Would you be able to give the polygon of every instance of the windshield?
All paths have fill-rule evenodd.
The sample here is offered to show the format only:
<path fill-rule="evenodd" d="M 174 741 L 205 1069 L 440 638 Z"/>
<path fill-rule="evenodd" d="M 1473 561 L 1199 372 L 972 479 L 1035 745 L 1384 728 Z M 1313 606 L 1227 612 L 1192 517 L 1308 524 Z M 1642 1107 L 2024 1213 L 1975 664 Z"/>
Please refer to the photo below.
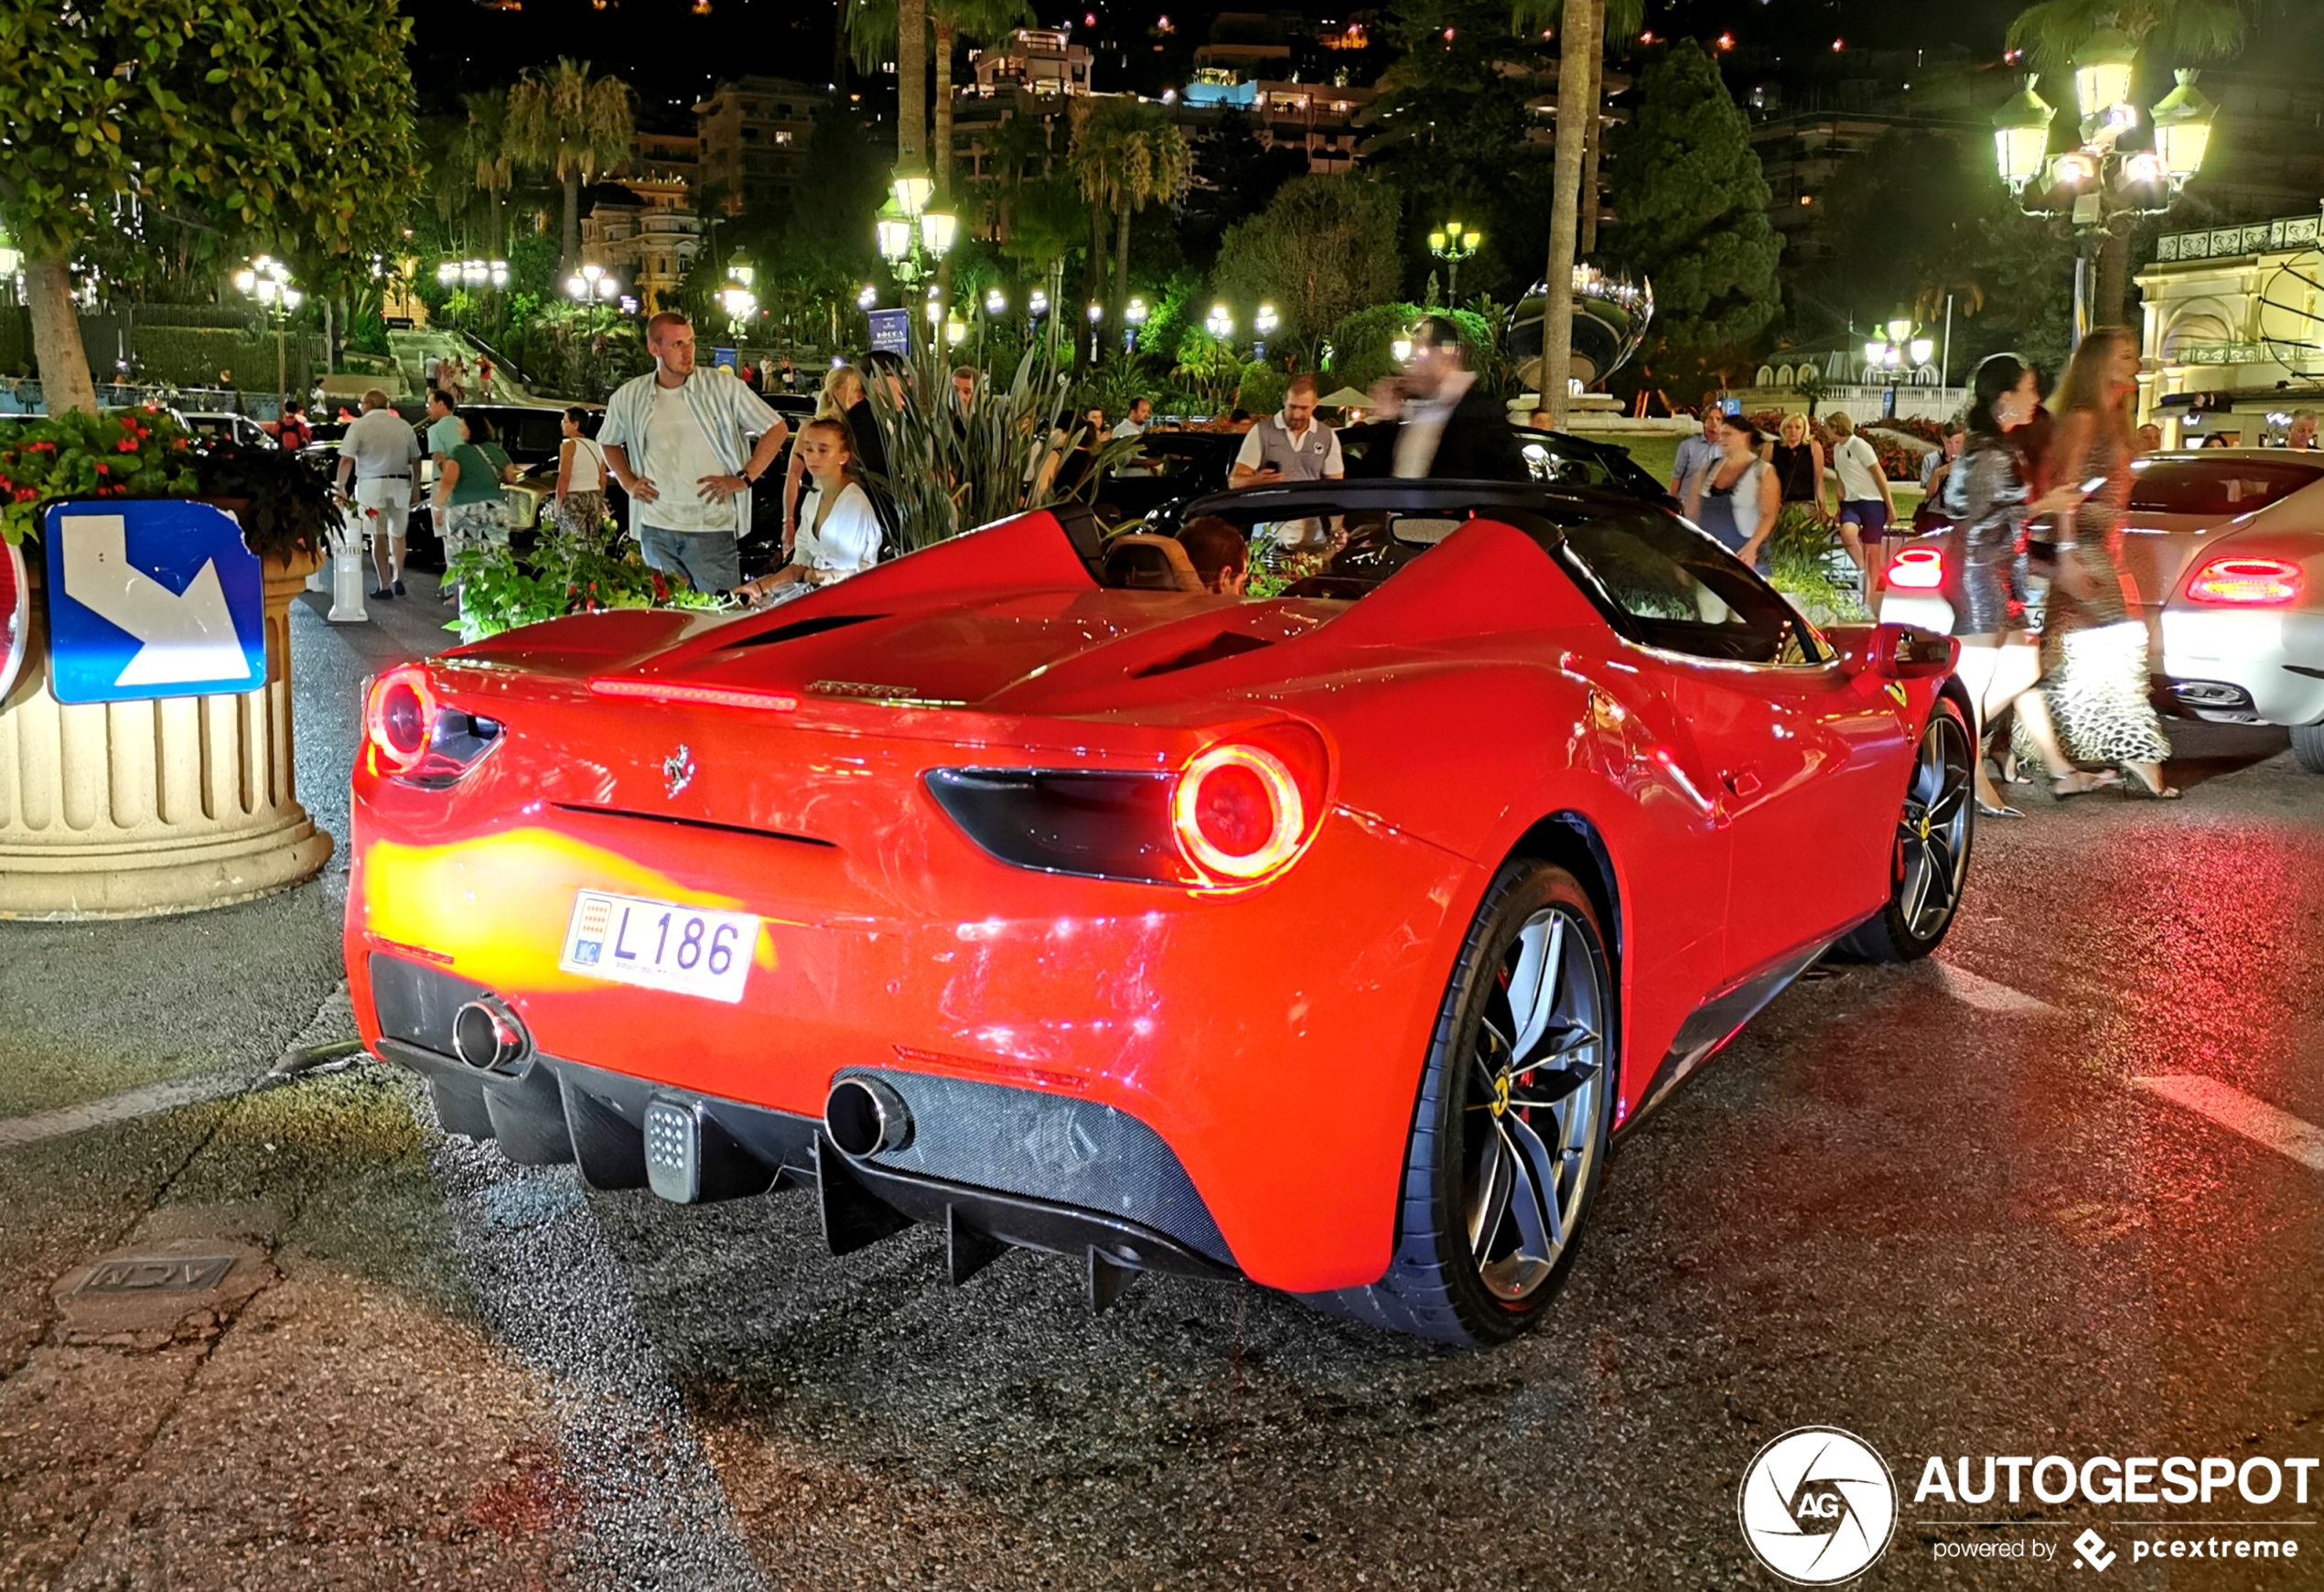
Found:
<path fill-rule="evenodd" d="M 2324 456 L 2313 462 L 2235 456 L 2212 459 L 2158 457 L 2135 462 L 2129 508 L 2135 512 L 2226 519 L 2257 511 L 2324 477 Z"/>

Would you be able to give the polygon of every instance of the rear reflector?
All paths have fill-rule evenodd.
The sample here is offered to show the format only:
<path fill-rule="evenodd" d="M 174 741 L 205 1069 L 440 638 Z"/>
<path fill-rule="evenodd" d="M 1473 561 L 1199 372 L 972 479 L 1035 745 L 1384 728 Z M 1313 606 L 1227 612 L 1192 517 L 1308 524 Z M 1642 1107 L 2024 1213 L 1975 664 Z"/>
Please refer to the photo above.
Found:
<path fill-rule="evenodd" d="M 597 678 L 589 683 L 593 694 L 617 697 L 638 698 L 694 705 L 779 712 L 796 711 L 800 700 L 796 695 L 742 688 L 701 686 L 667 682 L 616 678 Z"/>
<path fill-rule="evenodd" d="M 1942 585 L 1943 576 L 1942 554 L 1938 548 L 1912 546 L 1899 550 L 1890 564 L 1888 573 L 1888 584 L 1893 587 L 1912 590 L 1934 590 Z"/>
<path fill-rule="evenodd" d="M 2300 566 L 2286 560 L 2233 556 L 2214 558 L 2200 566 L 2188 583 L 2185 595 L 2193 602 L 2228 606 L 2286 606 L 2298 599 L 2302 585 Z"/>

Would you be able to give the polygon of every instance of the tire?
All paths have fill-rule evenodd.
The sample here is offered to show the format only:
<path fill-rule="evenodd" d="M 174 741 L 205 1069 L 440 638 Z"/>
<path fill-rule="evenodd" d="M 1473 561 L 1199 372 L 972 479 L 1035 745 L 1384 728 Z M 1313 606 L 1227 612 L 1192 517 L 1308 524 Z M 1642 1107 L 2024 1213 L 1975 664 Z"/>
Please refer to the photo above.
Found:
<path fill-rule="evenodd" d="M 2316 725 L 2291 726 L 2289 732 L 2291 747 L 2299 766 L 2310 773 L 2324 774 L 2324 722 Z"/>
<path fill-rule="evenodd" d="M 1386 1328 L 1465 1346 L 1501 1344 L 1528 1328 L 1542 1314 L 1568 1273 L 1603 1175 L 1619 1073 L 1619 1030 L 1606 941 L 1589 896 L 1571 873 L 1540 859 L 1517 858 L 1504 866 L 1481 903 L 1448 984 L 1421 1079 L 1400 1197 L 1396 1250 L 1379 1283 L 1312 1299 L 1320 1307 Z M 1537 970 L 1547 964 L 1559 975 L 1548 989 Z M 1538 1196 L 1544 1183 L 1555 1192 L 1555 1205 Z"/>
<path fill-rule="evenodd" d="M 1862 961 L 1899 963 L 1926 957 L 1941 944 L 1955 918 L 1966 877 L 1974 823 L 1972 741 L 1963 715 L 1953 702 L 1941 697 L 1921 737 L 1890 854 L 1888 898 L 1882 911 L 1842 939 L 1837 949 Z"/>

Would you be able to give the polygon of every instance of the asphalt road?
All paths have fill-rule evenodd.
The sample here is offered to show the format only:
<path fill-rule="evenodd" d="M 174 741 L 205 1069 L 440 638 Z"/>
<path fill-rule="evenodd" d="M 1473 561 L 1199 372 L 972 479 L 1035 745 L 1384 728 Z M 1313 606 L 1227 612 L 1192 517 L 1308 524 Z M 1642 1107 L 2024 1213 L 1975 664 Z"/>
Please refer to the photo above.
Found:
<path fill-rule="evenodd" d="M 2302 1456 L 2324 1452 L 2324 781 L 2297 771 L 2273 734 L 2180 726 L 2182 803 L 2024 798 L 2028 820 L 1980 830 L 1965 913 L 1936 965 L 1824 970 L 1783 996 L 1684 1092 L 1623 1141 L 1569 1285 L 1540 1333 L 1500 1352 L 1457 1354 L 1322 1317 L 1259 1289 L 1148 1276 L 1093 1319 L 1065 1262 L 1016 1253 L 954 1290 L 926 1232 L 835 1261 L 823 1253 L 811 1199 L 785 1195 L 693 1210 L 597 1193 L 437 1134 L 405 1081 L 371 1065 L 253 1088 L 283 1057 L 350 1032 L 335 968 L 343 874 L 267 901 L 162 923 L 0 929 L 0 1587 L 1775 1587 L 1738 1532 L 1736 1489 L 1755 1452 L 1792 1426 L 1834 1425 L 1868 1440 L 1898 1477 L 1899 1526 L 1861 1587 L 2324 1587 L 2324 1500 L 2166 1507 L 1915 1502 L 1928 1456 Z M 358 628 L 296 611 L 301 783 L 319 819 L 342 831 L 356 683 L 381 660 L 431 644 L 442 610 L 417 597 Z M 102 1255 L 247 1253 L 261 1287 L 158 1324 L 105 1316 L 71 1287 Z M 2287 1522 L 2298 1560 L 2133 1562 L 2131 1519 Z M 2048 1559 L 1943 1557 L 1946 1544 L 2042 1544 Z M 2106 1572 L 2077 1569 L 2071 1541 L 2087 1526 L 2112 1541 Z M 133 1099 L 116 1122 L 85 1107 L 132 1087 L 209 1094 Z"/>

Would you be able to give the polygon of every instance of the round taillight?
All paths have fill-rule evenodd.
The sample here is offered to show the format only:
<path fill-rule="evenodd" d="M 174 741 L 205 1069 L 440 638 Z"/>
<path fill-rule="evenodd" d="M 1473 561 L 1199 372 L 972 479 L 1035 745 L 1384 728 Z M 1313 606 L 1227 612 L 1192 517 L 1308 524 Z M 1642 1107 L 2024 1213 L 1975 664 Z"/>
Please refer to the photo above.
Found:
<path fill-rule="evenodd" d="M 1943 576 L 1942 556 L 1939 550 L 1931 547 L 1906 547 L 1896 554 L 1888 572 L 1888 582 L 1892 586 L 1908 589 L 1934 590 L 1942 585 Z"/>
<path fill-rule="evenodd" d="M 436 704 L 424 676 L 416 670 L 395 670 L 374 684 L 367 708 L 367 734 L 384 762 L 398 772 L 416 766 L 426 752 L 436 715 Z"/>
<path fill-rule="evenodd" d="M 1297 854 L 1306 827 L 1307 811 L 1297 780 L 1282 759 L 1264 748 L 1231 743 L 1206 750 L 1191 760 L 1181 774 L 1172 796 L 1173 826 L 1183 855 L 1202 874 L 1236 882 L 1257 881 L 1283 866 Z"/>

